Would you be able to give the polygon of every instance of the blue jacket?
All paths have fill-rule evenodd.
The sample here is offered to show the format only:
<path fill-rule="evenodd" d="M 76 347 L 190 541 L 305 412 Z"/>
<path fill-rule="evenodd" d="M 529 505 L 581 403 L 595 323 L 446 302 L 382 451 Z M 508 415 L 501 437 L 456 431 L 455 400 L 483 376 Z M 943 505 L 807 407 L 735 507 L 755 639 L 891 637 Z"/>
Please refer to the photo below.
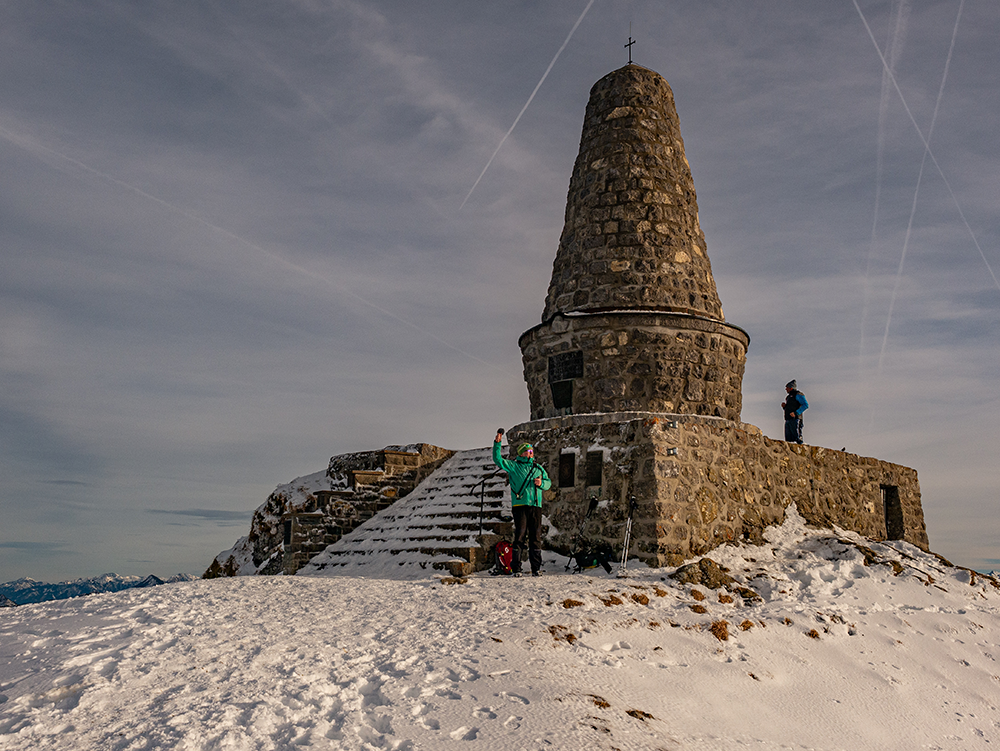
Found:
<path fill-rule="evenodd" d="M 511 491 L 512 506 L 527 505 L 541 508 L 543 491 L 551 487 L 551 481 L 543 467 L 531 458 L 520 456 L 513 460 L 504 458 L 501 453 L 501 446 L 500 442 L 494 442 L 492 457 L 495 464 L 501 469 L 507 473 Z M 534 479 L 541 476 L 542 482 L 540 487 L 535 485 Z"/>
<path fill-rule="evenodd" d="M 783 406 L 786 420 L 801 418 L 802 414 L 809 406 L 804 394 L 796 390 L 788 393 L 786 400 L 782 405 Z"/>

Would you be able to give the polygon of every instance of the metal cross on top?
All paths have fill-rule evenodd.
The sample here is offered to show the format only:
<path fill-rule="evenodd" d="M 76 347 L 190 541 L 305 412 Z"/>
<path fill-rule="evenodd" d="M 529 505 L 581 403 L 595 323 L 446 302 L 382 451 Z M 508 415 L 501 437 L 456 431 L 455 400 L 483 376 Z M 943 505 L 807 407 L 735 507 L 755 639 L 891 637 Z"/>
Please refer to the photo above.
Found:
<path fill-rule="evenodd" d="M 629 64 L 632 64 L 631 47 L 635 43 L 630 34 L 629 38 L 629 42 L 623 46 L 628 49 L 629 55 L 629 61 L 628 59 Z"/>

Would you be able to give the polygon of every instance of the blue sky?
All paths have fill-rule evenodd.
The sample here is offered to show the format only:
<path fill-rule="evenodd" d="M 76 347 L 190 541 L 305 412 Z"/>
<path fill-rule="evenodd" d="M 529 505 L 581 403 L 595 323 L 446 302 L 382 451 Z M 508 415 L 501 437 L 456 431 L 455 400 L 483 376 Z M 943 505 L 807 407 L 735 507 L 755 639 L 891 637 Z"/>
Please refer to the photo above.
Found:
<path fill-rule="evenodd" d="M 331 454 L 422 441 L 457 449 L 488 445 L 495 428 L 528 418 L 517 337 L 540 320 L 589 89 L 604 74 L 624 64 L 631 23 L 634 61 L 664 75 L 674 91 L 714 273 L 727 318 L 751 334 L 742 419 L 780 438 L 783 383 L 795 377 L 809 398 L 806 441 L 901 463 L 918 469 L 932 549 L 965 566 L 1000 569 L 997 444 L 1000 437 L 1000 251 L 1000 154 L 995 133 L 1000 116 L 1000 5 L 982 0 L 832 3 L 595 0 L 478 185 L 478 177 L 589 2 L 249 2 L 11 2 L 0 5 L 0 431 L 0 578 L 66 579 L 103 573 L 198 573 L 248 529 L 250 514 L 276 485 L 324 468 Z M 876 44 L 895 75 L 886 77 Z"/>

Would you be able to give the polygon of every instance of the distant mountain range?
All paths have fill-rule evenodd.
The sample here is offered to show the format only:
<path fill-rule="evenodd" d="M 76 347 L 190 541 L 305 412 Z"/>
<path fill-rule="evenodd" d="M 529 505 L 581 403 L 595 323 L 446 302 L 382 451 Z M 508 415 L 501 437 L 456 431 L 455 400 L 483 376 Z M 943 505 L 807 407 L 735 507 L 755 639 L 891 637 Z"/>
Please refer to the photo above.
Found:
<path fill-rule="evenodd" d="M 133 588 L 144 588 L 182 581 L 190 581 L 198 578 L 187 574 L 180 574 L 164 579 L 151 575 L 146 577 L 134 576 L 122 576 L 112 573 L 108 573 L 95 577 L 57 583 L 45 583 L 26 578 L 0 584 L 0 607 L 4 607 L 72 598 L 96 593 L 115 592 Z"/>

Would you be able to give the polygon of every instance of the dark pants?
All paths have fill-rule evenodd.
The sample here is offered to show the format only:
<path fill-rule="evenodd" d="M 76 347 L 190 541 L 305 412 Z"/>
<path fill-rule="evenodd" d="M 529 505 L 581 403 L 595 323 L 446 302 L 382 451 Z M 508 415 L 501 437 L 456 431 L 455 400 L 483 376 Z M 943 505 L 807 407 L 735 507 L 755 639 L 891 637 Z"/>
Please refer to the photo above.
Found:
<path fill-rule="evenodd" d="M 532 572 L 536 572 L 540 569 L 542 561 L 541 546 L 541 522 L 542 512 L 540 507 L 525 505 L 514 505 L 512 508 L 515 530 L 513 550 L 512 569 L 515 573 L 520 571 L 525 551 L 528 550 L 528 557 Z"/>
<path fill-rule="evenodd" d="M 801 417 L 794 417 L 790 419 L 786 419 L 784 425 L 785 441 L 801 444 L 803 443 L 802 435 L 803 421 Z"/>

